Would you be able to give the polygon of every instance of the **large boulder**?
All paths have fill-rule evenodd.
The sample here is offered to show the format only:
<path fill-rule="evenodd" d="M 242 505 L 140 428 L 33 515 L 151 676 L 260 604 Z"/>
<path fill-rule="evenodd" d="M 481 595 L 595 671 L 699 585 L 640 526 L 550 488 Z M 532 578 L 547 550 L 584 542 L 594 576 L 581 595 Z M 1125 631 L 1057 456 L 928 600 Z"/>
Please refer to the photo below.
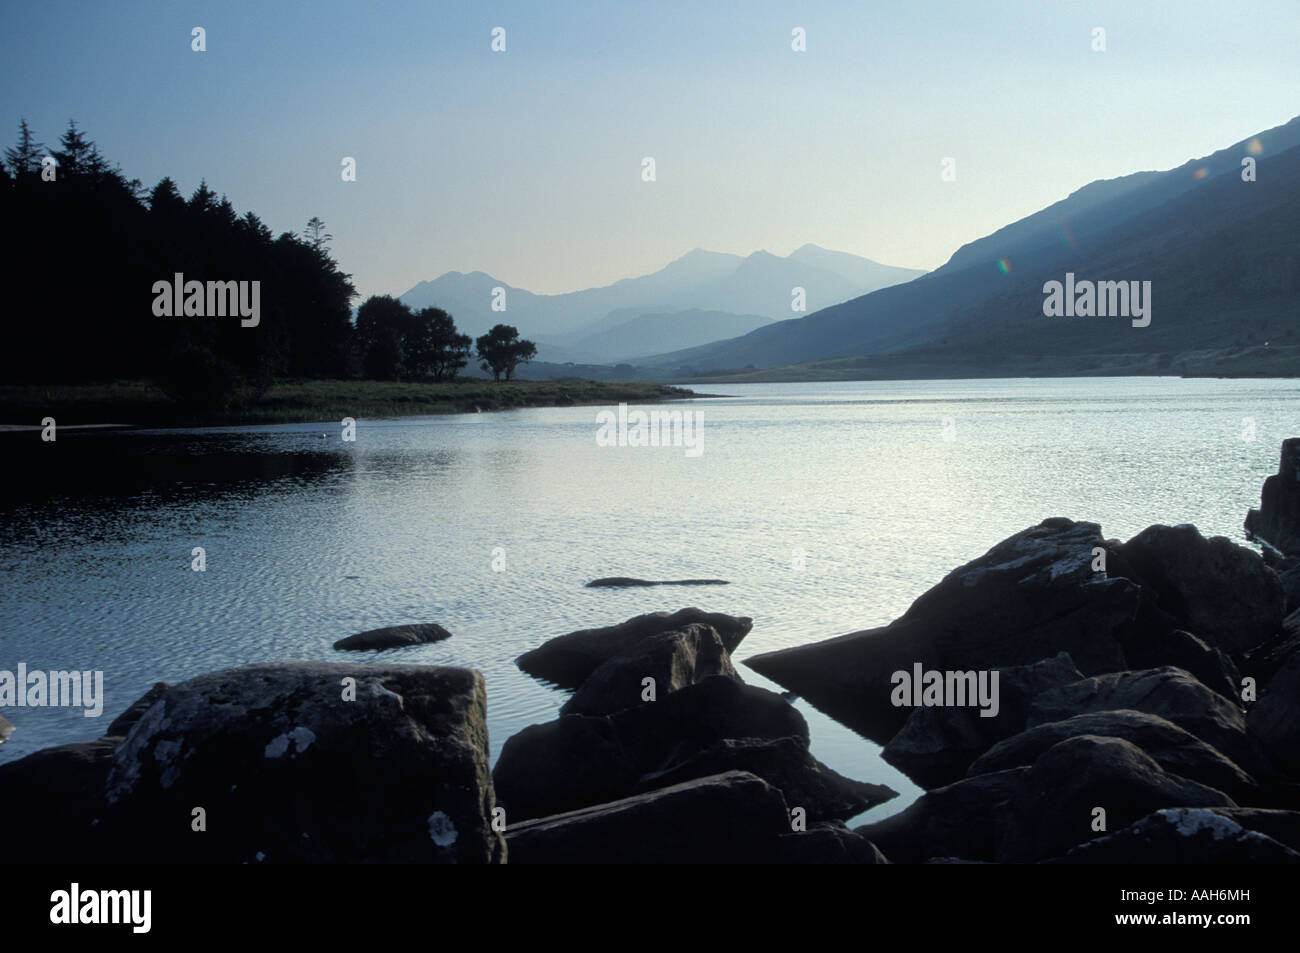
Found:
<path fill-rule="evenodd" d="M 1185 628 L 1209 644 L 1230 653 L 1245 651 L 1263 643 L 1277 632 L 1284 615 L 1285 597 L 1280 580 L 1258 554 L 1221 536 L 1205 539 L 1193 524 L 1173 526 L 1152 525 L 1122 546 L 1122 556 L 1143 585 L 1154 590 L 1162 610 L 1179 619 Z"/>
<path fill-rule="evenodd" d="M 401 625 L 366 631 L 336 641 L 333 646 L 336 650 L 379 650 L 440 641 L 451 637 L 451 633 L 440 625 L 432 623 Z"/>
<path fill-rule="evenodd" d="M 718 632 L 727 651 L 732 653 L 752 627 L 752 619 L 707 612 L 692 607 L 682 609 L 674 613 L 658 612 L 638 616 L 614 626 L 579 631 L 554 638 L 518 657 L 516 664 L 525 672 L 535 677 L 548 680 L 564 688 L 576 689 L 606 661 L 628 652 L 643 641 L 661 633 L 678 631 L 693 624 L 709 625 Z"/>
<path fill-rule="evenodd" d="M 885 859 L 869 841 L 837 824 L 816 824 L 796 833 L 792 816 L 780 791 L 751 773 L 732 771 L 602 804 L 509 826 L 507 838 L 512 863 L 574 864 L 743 863 L 886 863 Z"/>
<path fill-rule="evenodd" d="M 968 861 L 993 862 L 997 847 L 997 831 L 1007 820 L 1006 805 L 1014 795 L 1021 780 L 1031 770 L 1026 767 L 973 777 L 927 792 L 901 813 L 853 830 L 877 846 L 892 863 L 923 863 L 933 858 L 958 858 Z"/>
<path fill-rule="evenodd" d="M 1217 750 L 1171 722 L 1156 715 L 1132 710 L 1109 710 L 1078 715 L 1064 720 L 1037 725 L 996 744 L 969 767 L 968 777 L 1034 764 L 1041 755 L 1061 741 L 1081 735 L 1113 737 L 1131 742 L 1158 763 L 1165 771 L 1225 792 L 1236 798 L 1251 796 L 1256 788 L 1255 780 Z"/>
<path fill-rule="evenodd" d="M 687 744 L 680 758 L 670 755 L 667 767 L 644 776 L 637 782 L 636 791 L 647 791 L 733 770 L 743 770 L 762 778 L 782 791 L 790 808 L 803 807 L 810 823 L 848 819 L 898 795 L 888 786 L 855 781 L 839 774 L 813 757 L 805 744 L 795 736 L 775 739 L 724 739 L 700 751 Z"/>
<path fill-rule="evenodd" d="M 1049 688 L 1072 683 L 1083 677 L 1066 652 L 1028 665 L 1000 667 L 998 685 L 999 705 L 996 717 L 983 717 L 977 707 L 923 707 L 914 709 L 901 729 L 882 750 L 882 757 L 918 784 L 927 788 L 939 787 L 962 779 L 972 761 L 1000 740 L 1009 737 L 1024 728 L 1032 699 Z"/>
<path fill-rule="evenodd" d="M 1292 779 L 1300 779 L 1300 652 L 1293 653 L 1267 684 L 1256 705 L 1249 711 L 1246 721 L 1251 735 L 1258 739 L 1275 766 Z"/>
<path fill-rule="evenodd" d="M 871 739 L 883 743 L 902 728 L 911 710 L 892 704 L 893 672 L 911 671 L 917 662 L 926 670 L 973 671 L 993 667 L 1030 664 L 1066 651 L 1084 675 L 1123 669 L 1124 657 L 1118 636 L 1139 610 L 1140 586 L 1091 567 L 1106 544 L 1096 524 L 1053 518 L 1010 537 L 977 559 L 955 570 L 914 602 L 905 615 L 886 627 L 858 632 L 809 645 L 767 653 L 747 659 L 745 663 Z"/>
<path fill-rule="evenodd" d="M 644 703 L 646 692 L 645 678 L 653 679 L 654 699 L 716 675 L 739 679 L 721 635 L 712 626 L 694 623 L 679 630 L 659 633 L 641 640 L 599 666 L 561 709 L 562 714 L 608 714 Z"/>
<path fill-rule="evenodd" d="M 1048 862 L 1064 864 L 1261 864 L 1300 864 L 1300 853 L 1266 834 L 1244 826 L 1226 810 L 1212 808 L 1171 808 L 1156 811 L 1114 833 L 1075 847 L 1062 856 Z"/>
<path fill-rule="evenodd" d="M 1237 806 L 1225 793 L 1169 773 L 1134 744 L 1119 738 L 1084 735 L 1062 740 L 1038 757 L 1007 804 L 1007 823 L 1003 828 L 996 859 L 1000 862 L 1027 863 L 1058 856 L 1095 836 L 1096 808 L 1104 809 L 1107 830 L 1128 825 L 1163 807 Z"/>
<path fill-rule="evenodd" d="M 729 772 L 618 800 L 508 826 L 507 841 L 512 863 L 757 863 L 772 854 L 782 834 L 791 833 L 791 818 L 780 791 L 753 775 L 742 772 Z"/>
<path fill-rule="evenodd" d="M 294 662 L 251 666 L 204 675 L 170 687 L 136 720 L 115 751 L 103 786 L 103 825 L 136 859 L 166 862 L 503 862 L 505 841 L 492 827 L 494 800 L 488 760 L 483 676 L 465 669 L 403 665 L 386 667 Z M 192 830 L 195 809 L 202 808 L 206 831 Z"/>
<path fill-rule="evenodd" d="M 1250 509 L 1245 521 L 1245 529 L 1251 537 L 1265 543 L 1277 553 L 1288 556 L 1300 556 L 1300 437 L 1285 439 L 1282 445 L 1278 473 L 1267 477 L 1262 488 L 1260 509 Z"/>
<path fill-rule="evenodd" d="M 1185 669 L 1203 684 L 1235 703 L 1240 700 L 1241 686 L 1241 675 L 1235 664 L 1227 654 L 1188 632 L 1177 629 L 1166 629 L 1162 631 L 1148 631 L 1143 638 L 1135 638 L 1125 643 L 1126 657 L 1130 668 L 1146 669 L 1170 665 Z"/>
<path fill-rule="evenodd" d="M 511 822 L 562 813 L 631 796 L 645 776 L 672 766 L 724 739 L 775 739 L 793 737 L 806 749 L 809 737 L 804 717 L 778 694 L 728 678 L 715 676 L 647 704 L 605 716 L 565 715 L 554 721 L 529 726 L 505 741 L 494 769 L 495 791 Z"/>
<path fill-rule="evenodd" d="M 1108 673 L 1049 690 L 1038 696 L 1031 705 L 1028 727 L 1065 720 L 1079 714 L 1126 709 L 1157 715 L 1175 724 L 1218 750 L 1256 779 L 1268 772 L 1257 743 L 1247 735 L 1245 714 L 1240 707 L 1205 686 L 1185 670 L 1172 666 L 1153 669 Z"/>

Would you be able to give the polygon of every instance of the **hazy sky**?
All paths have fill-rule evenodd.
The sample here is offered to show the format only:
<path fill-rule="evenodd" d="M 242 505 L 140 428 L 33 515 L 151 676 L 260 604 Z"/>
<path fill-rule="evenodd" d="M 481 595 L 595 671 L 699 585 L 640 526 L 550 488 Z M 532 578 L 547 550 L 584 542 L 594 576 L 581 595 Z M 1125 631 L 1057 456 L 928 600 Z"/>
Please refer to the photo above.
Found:
<path fill-rule="evenodd" d="M 148 185 L 170 174 L 187 196 L 203 177 L 241 211 L 255 210 L 278 234 L 320 215 L 334 235 L 333 251 L 362 294 L 394 293 L 449 270 L 484 270 L 513 285 L 547 293 L 575 290 L 654 270 L 694 247 L 745 254 L 761 248 L 784 255 L 807 241 L 907 267 L 936 268 L 960 245 L 1051 203 L 1093 179 L 1173 167 L 1300 114 L 1300 2 L 1154 2 L 1070 0 L 856 0 L 834 3 L 583 2 L 466 3 L 410 2 L 5 2 L 0 6 L 0 130 L 10 146 L 21 114 L 50 145 L 73 117 L 108 156 Z M 957 181 L 940 181 L 941 158 L 956 159 Z M 340 180 L 344 156 L 357 159 L 357 182 Z M 191 51 L 191 29 L 205 28 L 207 52 Z M 506 29 L 506 52 L 491 52 L 491 30 Z M 657 182 L 641 181 L 645 156 L 656 160 Z M 791 50 L 793 28 L 806 30 L 807 52 Z M 1105 28 L 1106 52 L 1093 52 L 1092 29 Z"/>

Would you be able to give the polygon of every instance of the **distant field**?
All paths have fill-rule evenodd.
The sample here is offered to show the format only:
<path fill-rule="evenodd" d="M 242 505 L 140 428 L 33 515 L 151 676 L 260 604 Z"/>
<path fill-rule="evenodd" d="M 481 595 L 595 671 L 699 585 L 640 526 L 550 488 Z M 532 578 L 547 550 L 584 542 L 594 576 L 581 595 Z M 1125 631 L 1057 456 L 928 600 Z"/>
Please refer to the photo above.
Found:
<path fill-rule="evenodd" d="M 476 379 L 435 383 L 326 380 L 287 381 L 272 386 L 258 399 L 219 414 L 197 416 L 184 413 L 158 389 L 143 380 L 77 385 L 0 385 L 0 425 L 38 426 L 44 417 L 53 416 L 59 425 L 111 424 L 170 425 L 336 421 L 343 417 L 368 418 L 500 410 L 513 408 L 591 404 L 646 403 L 698 396 L 688 389 L 643 382 L 602 382 L 580 379 L 495 382 Z"/>

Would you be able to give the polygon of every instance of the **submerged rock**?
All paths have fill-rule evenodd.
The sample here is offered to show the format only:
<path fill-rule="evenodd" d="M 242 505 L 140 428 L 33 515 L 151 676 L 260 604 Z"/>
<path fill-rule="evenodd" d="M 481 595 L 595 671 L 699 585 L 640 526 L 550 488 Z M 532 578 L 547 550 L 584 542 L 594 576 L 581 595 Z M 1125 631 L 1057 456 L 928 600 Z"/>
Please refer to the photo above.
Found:
<path fill-rule="evenodd" d="M 1138 612 L 1140 587 L 1092 568 L 1105 545 L 1098 525 L 1054 518 L 1014 535 L 975 560 L 951 572 L 944 580 L 917 599 L 905 614 L 887 627 L 858 632 L 810 645 L 767 653 L 744 660 L 746 665 L 800 695 L 826 713 L 882 744 L 901 728 L 912 710 L 891 704 L 892 674 L 920 662 L 926 670 L 969 671 L 1033 663 L 1066 651 L 1082 674 L 1097 674 L 1125 667 L 1119 636 Z"/>
<path fill-rule="evenodd" d="M 632 649 L 643 641 L 661 633 L 678 631 L 693 624 L 710 625 L 720 636 L 727 651 L 732 653 L 752 628 L 752 619 L 707 612 L 690 606 L 673 613 L 657 612 L 638 616 L 614 626 L 583 630 L 554 638 L 518 657 L 516 663 L 521 670 L 535 677 L 549 680 L 565 688 L 576 689 L 605 662 Z"/>
<path fill-rule="evenodd" d="M 451 637 L 451 633 L 440 625 L 431 623 L 394 626 L 362 632 L 337 641 L 332 646 L 339 650 L 358 650 L 385 649 L 440 641 Z"/>
<path fill-rule="evenodd" d="M 610 588 L 667 586 L 728 585 L 729 581 L 717 579 L 692 579 L 651 581 L 628 577 L 604 577 L 587 583 L 585 588 Z"/>
<path fill-rule="evenodd" d="M 1249 511 L 1244 524 L 1248 535 L 1265 544 L 1276 554 L 1284 556 L 1300 556 L 1300 436 L 1283 440 L 1278 471 L 1265 480 L 1262 490 L 1260 507 Z"/>

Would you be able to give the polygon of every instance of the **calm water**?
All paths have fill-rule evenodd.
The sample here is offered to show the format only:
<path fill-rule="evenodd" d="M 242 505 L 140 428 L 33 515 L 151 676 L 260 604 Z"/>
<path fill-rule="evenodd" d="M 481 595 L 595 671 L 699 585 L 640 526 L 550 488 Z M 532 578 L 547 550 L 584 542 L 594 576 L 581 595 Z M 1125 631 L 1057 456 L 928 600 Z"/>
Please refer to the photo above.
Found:
<path fill-rule="evenodd" d="M 1010 534 L 1053 514 L 1100 522 L 1107 535 L 1127 538 L 1153 522 L 1188 522 L 1241 541 L 1241 521 L 1276 464 L 1281 439 L 1300 433 L 1300 386 L 1294 381 L 1111 379 L 732 385 L 698 388 L 735 395 L 672 406 L 703 413 L 703 454 L 692 459 L 680 448 L 598 447 L 595 407 L 359 422 L 356 443 L 342 443 L 338 424 L 60 435 L 56 445 L 7 434 L 2 443 L 10 487 L 0 508 L 0 668 L 99 669 L 105 672 L 105 717 L 58 709 L 7 709 L 17 731 L 0 749 L 1 761 L 53 744 L 93 738 L 151 683 L 257 661 L 296 659 L 465 665 L 486 674 L 493 755 L 520 727 L 553 718 L 565 697 L 519 673 L 512 659 L 554 635 L 685 605 L 755 617 L 738 659 L 889 622 L 944 574 Z M 903 795 L 868 817 L 899 811 L 919 793 L 864 740 L 800 702 L 812 729 L 814 753 L 845 775 L 893 785 Z M 363 656 L 334 652 L 332 641 L 363 629 L 420 621 L 438 621 L 454 634 L 447 642 Z M 700 589 L 587 590 L 583 583 L 604 575 L 728 578 L 732 586 Z M 207 572 L 190 571 L 190 551 L 206 548 Z M 1243 417 L 1253 419 L 1255 440 L 1243 440 Z M 741 665 L 747 682 L 775 687 Z"/>

